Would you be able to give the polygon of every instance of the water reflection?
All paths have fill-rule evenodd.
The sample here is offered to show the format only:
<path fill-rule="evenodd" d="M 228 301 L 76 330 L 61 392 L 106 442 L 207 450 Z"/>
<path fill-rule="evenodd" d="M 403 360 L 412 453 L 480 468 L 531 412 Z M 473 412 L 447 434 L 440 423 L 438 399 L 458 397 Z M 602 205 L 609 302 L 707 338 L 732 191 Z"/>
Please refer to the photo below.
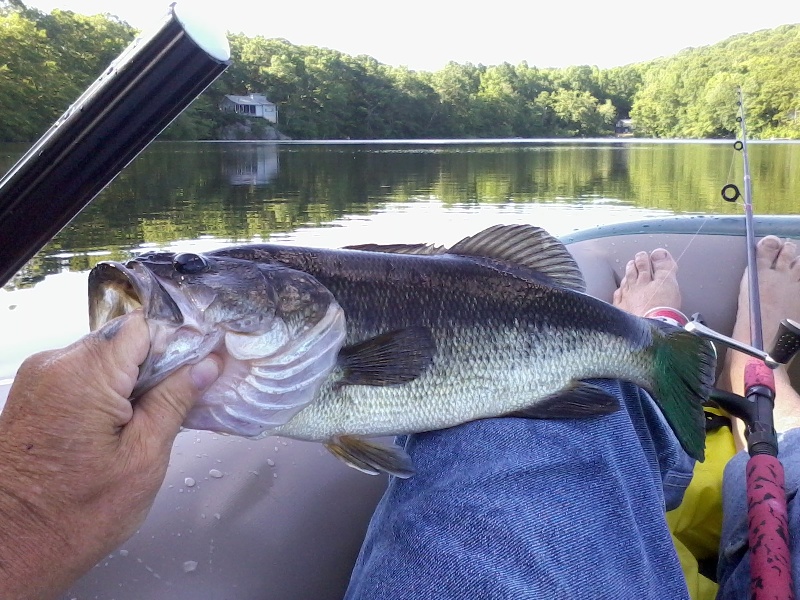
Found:
<path fill-rule="evenodd" d="M 276 178 L 279 168 L 277 144 L 259 144 L 245 145 L 239 145 L 232 150 L 224 153 L 225 163 L 223 168 L 231 186 L 240 186 L 266 185 Z"/>
<path fill-rule="evenodd" d="M 435 232 L 447 232 L 457 212 L 494 205 L 519 206 L 524 212 L 539 204 L 555 212 L 566 206 L 624 206 L 635 212 L 642 209 L 684 213 L 738 214 L 742 208 L 722 202 L 718 193 L 724 183 L 740 180 L 741 160 L 728 144 L 697 143 L 689 144 L 642 142 L 520 142 L 501 144 L 483 141 L 472 143 L 455 142 L 435 144 L 416 142 L 371 144 L 181 143 L 154 143 L 13 279 L 9 289 L 29 286 L 46 275 L 63 271 L 85 271 L 103 258 L 124 259 L 142 247 L 205 239 L 231 243 L 288 233 L 300 227 L 325 227 L 389 210 L 392 206 L 417 204 L 432 213 L 421 218 L 421 222 L 438 222 Z M 758 213 L 795 213 L 796 198 L 800 196 L 800 179 L 792 176 L 800 159 L 799 144 L 753 144 L 750 151 Z M 0 147 L 0 162 L 9 166 L 26 148 L 19 145 Z M 411 227 L 404 237 L 420 233 L 419 227 Z"/>

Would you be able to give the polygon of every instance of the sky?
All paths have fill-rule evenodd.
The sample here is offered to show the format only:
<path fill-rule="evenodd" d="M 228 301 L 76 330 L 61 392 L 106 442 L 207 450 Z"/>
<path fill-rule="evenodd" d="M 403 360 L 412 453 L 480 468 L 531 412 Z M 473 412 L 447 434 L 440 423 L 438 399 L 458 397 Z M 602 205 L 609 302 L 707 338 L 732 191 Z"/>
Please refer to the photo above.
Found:
<path fill-rule="evenodd" d="M 586 65 L 610 68 L 672 55 L 685 48 L 709 45 L 735 35 L 800 22 L 800 2 L 789 0 L 660 0 L 623 0 L 602 2 L 597 0 L 493 0 L 488 2 L 443 0 L 405 0 L 401 3 L 376 0 L 309 0 L 273 2 L 262 1 L 221 3 L 210 0 L 179 0 L 178 5 L 203 11 L 222 31 L 269 38 L 283 38 L 294 44 L 326 47 L 351 55 L 367 54 L 386 64 L 434 72 L 450 61 L 489 65 L 524 62 L 541 68 Z M 28 5 L 49 13 L 54 8 L 85 14 L 109 13 L 140 29 L 149 30 L 168 11 L 168 0 L 22 0 Z"/>

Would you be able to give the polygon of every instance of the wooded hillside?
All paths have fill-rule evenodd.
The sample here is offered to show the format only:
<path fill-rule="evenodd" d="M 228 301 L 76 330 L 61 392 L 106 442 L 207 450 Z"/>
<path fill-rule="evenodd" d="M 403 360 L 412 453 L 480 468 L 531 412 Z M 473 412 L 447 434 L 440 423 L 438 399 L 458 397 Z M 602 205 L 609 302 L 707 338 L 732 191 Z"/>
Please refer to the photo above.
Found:
<path fill-rule="evenodd" d="M 704 138 L 733 136 L 736 129 L 736 87 L 742 85 L 746 95 L 749 134 L 754 138 L 800 138 L 800 24 L 733 37 L 713 46 L 686 50 L 670 58 L 609 69 L 586 66 L 544 70 L 524 63 L 489 66 L 451 63 L 437 72 L 420 72 L 383 64 L 367 56 L 349 56 L 331 49 L 294 45 L 285 40 L 230 34 L 233 64 L 162 136 L 166 139 L 217 139 L 223 127 L 242 117 L 219 112 L 218 105 L 224 94 L 265 93 L 280 109 L 279 131 L 295 139 L 472 138 L 535 137 L 593 137 L 613 135 L 618 118 L 633 117 L 636 136 Z M 90 17 L 57 10 L 48 15 L 27 7 L 19 0 L 0 0 L 0 141 L 34 141 L 59 116 L 135 36 L 135 29 L 109 16 Z"/>

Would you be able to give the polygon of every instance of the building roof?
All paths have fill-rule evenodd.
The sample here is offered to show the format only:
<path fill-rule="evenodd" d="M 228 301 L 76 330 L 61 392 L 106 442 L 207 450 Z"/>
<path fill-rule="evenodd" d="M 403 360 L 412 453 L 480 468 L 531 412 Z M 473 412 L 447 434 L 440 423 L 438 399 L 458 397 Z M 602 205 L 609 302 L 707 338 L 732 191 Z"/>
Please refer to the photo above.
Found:
<path fill-rule="evenodd" d="M 251 94 L 246 96 L 230 95 L 224 96 L 233 102 L 242 105 L 274 105 L 264 95 L 256 94 Z"/>

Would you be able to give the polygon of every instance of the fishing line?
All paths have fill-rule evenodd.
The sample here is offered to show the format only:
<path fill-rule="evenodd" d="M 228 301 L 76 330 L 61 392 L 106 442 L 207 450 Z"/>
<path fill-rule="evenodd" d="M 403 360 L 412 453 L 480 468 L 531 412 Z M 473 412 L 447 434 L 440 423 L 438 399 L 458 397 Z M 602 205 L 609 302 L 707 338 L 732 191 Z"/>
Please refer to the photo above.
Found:
<path fill-rule="evenodd" d="M 743 208 L 747 209 L 746 203 L 747 197 L 743 195 L 738 186 L 734 183 L 727 183 L 722 188 L 720 193 L 724 200 L 742 205 Z M 732 181 L 736 162 L 738 157 L 736 153 L 742 153 L 746 157 L 747 150 L 744 141 L 740 140 L 736 140 L 733 145 L 727 179 L 728 182 Z M 680 255 L 675 260 L 677 266 L 680 262 L 695 240 L 700 234 L 703 227 L 710 218 L 708 214 L 701 221 L 700 225 Z M 745 194 L 749 193 L 749 172 L 745 178 Z M 743 116 L 738 116 L 736 120 L 744 128 Z M 746 165 L 744 169 L 749 170 L 749 165 Z M 743 138 L 746 139 L 746 129 Z M 744 100 L 740 100 L 741 107 Z"/>
<path fill-rule="evenodd" d="M 729 167 L 728 175 L 726 179 L 727 183 L 733 181 L 733 175 L 737 157 L 735 150 L 731 152 L 731 161 Z"/>
<path fill-rule="evenodd" d="M 670 268 L 667 277 L 675 273 L 683 258 L 700 235 L 705 224 L 710 220 L 711 216 L 706 214 L 682 251 L 677 257 L 673 257 L 675 266 Z M 742 193 L 737 185 L 733 183 L 728 183 L 723 186 L 720 193 L 726 201 L 740 204 L 746 209 L 744 205 Z M 736 163 L 738 157 L 738 153 L 742 153 L 746 154 L 746 147 L 743 141 L 737 139 L 733 145 L 729 166 L 728 175 L 725 181 L 732 182 Z M 651 294 L 647 299 L 647 305 L 652 304 L 653 300 L 659 293 L 667 278 L 661 280 Z M 652 268 L 652 260 L 650 266 L 651 281 L 655 281 L 655 274 Z M 740 125 L 744 125 L 742 116 L 737 116 L 737 121 Z M 749 183 L 749 176 L 745 181 L 746 187 Z M 740 99 L 740 106 L 743 101 Z"/>
<path fill-rule="evenodd" d="M 690 239 L 682 251 L 677 257 L 673 257 L 674 265 L 667 272 L 667 276 L 659 281 L 657 285 L 645 302 L 647 306 L 654 305 L 653 300 L 659 293 L 671 274 L 678 283 L 676 274 L 678 266 L 683 257 L 700 234 L 704 226 L 709 219 L 707 214 L 701 221 L 699 226 Z M 656 282 L 652 259 L 648 258 L 650 261 L 650 273 L 652 282 Z M 678 284 L 678 292 L 680 295 L 680 287 Z M 669 307 L 674 308 L 683 309 L 678 307 Z M 626 272 L 627 270 L 627 262 L 626 264 Z"/>

